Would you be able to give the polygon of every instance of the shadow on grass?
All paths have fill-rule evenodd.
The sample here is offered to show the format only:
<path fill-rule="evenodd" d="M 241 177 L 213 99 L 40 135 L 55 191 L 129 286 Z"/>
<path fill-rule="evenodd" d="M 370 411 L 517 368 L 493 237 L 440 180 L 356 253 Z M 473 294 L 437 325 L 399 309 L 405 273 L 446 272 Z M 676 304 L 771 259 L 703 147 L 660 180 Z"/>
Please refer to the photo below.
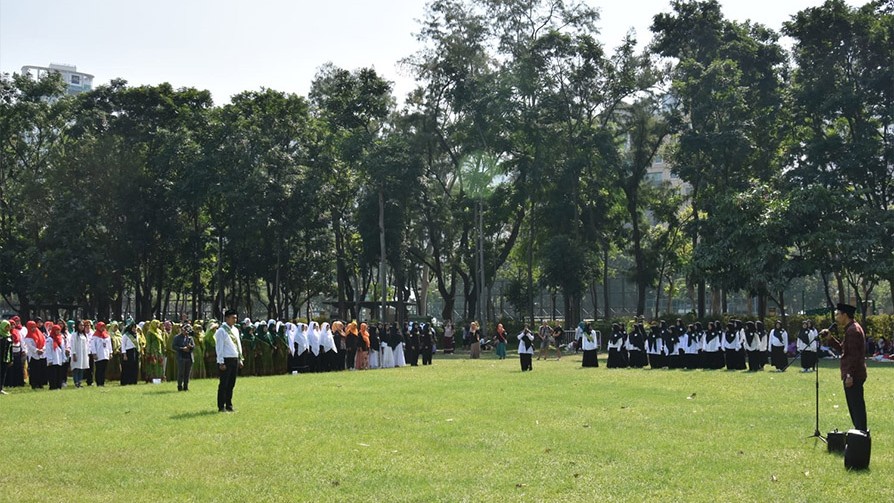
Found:
<path fill-rule="evenodd" d="M 204 410 L 200 411 L 188 412 L 174 415 L 169 418 L 175 420 L 193 419 L 206 416 L 215 415 L 219 413 L 214 410 Z"/>
<path fill-rule="evenodd" d="M 153 391 L 147 391 L 142 394 L 146 395 L 163 395 L 176 393 L 176 391 L 174 390 L 157 390 Z"/>

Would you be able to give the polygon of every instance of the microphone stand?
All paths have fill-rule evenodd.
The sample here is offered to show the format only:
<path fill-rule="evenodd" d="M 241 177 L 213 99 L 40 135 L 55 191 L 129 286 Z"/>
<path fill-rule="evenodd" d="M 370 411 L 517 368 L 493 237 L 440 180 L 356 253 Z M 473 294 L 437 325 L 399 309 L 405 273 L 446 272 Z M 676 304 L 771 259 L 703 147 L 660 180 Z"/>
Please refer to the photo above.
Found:
<path fill-rule="evenodd" d="M 806 438 L 813 438 L 818 439 L 826 443 L 828 443 L 826 438 L 820 433 L 819 426 L 819 385 L 818 368 L 819 352 L 817 347 L 816 353 L 817 357 L 814 363 L 815 385 L 815 432 Z M 817 342 L 817 338 L 815 338 L 808 346 L 812 345 Z"/>

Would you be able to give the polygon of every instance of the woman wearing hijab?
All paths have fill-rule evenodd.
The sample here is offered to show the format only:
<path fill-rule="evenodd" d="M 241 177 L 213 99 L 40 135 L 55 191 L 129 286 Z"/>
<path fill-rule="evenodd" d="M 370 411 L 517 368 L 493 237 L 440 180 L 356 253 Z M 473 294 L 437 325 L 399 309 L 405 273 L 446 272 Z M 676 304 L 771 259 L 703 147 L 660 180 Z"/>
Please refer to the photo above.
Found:
<path fill-rule="evenodd" d="M 759 370 L 760 354 L 760 347 L 755 325 L 753 321 L 748 321 L 745 323 L 744 336 L 744 348 L 747 358 L 748 372 L 755 372 Z"/>
<path fill-rule="evenodd" d="M 598 367 L 598 352 L 601 341 L 601 334 L 597 331 L 591 328 L 587 322 L 581 332 L 581 337 L 580 341 L 583 352 L 582 367 Z"/>
<path fill-rule="evenodd" d="M 522 372 L 533 370 L 532 361 L 534 350 L 534 336 L 526 324 L 523 330 L 517 337 L 519 342 L 518 351 L 520 362 Z"/>
<path fill-rule="evenodd" d="M 420 337 L 419 341 L 420 353 L 422 357 L 422 365 L 432 365 L 432 359 L 435 349 L 435 341 L 436 335 L 433 327 L 426 323 L 422 323 L 420 331 Z"/>
<path fill-rule="evenodd" d="M 321 352 L 319 326 L 316 321 L 311 321 L 308 327 L 307 333 L 307 337 L 309 348 L 308 361 L 309 359 L 309 367 L 311 372 L 322 372 L 321 357 Z"/>
<path fill-rule="evenodd" d="M 369 327 L 369 369 L 376 369 L 380 367 L 380 356 L 381 340 L 380 336 L 381 330 L 381 324 L 377 324 Z"/>
<path fill-rule="evenodd" d="M 388 328 L 388 332 L 383 332 L 382 334 L 380 347 L 381 349 L 381 368 L 393 368 L 395 365 L 394 355 L 392 342 L 394 338 L 391 334 L 391 330 L 395 330 L 393 326 Z"/>
<path fill-rule="evenodd" d="M 394 323 L 392 335 L 394 338 L 392 341 L 392 345 L 395 363 L 395 367 L 401 367 L 406 366 L 406 361 L 404 351 L 404 340 L 403 335 L 400 330 L 397 323 Z"/>
<path fill-rule="evenodd" d="M 798 335 L 797 344 L 797 348 L 801 356 L 801 360 L 802 372 L 810 372 L 814 370 L 818 360 L 817 356 L 818 342 L 818 334 L 811 320 L 805 320 L 802 324 L 802 328 Z"/>
<path fill-rule="evenodd" d="M 612 324 L 612 333 L 608 342 L 608 351 L 607 368 L 625 368 L 628 366 L 625 349 L 626 335 L 619 323 Z"/>
<path fill-rule="evenodd" d="M 664 342 L 661 332 L 657 322 L 653 320 L 650 325 L 650 330 L 646 342 L 646 349 L 648 356 L 649 364 L 651 369 L 662 369 L 666 364 Z"/>
<path fill-rule="evenodd" d="M 782 324 L 781 320 L 775 321 L 775 327 L 770 333 L 769 337 L 771 357 L 771 361 L 777 372 L 784 372 L 788 363 L 786 353 L 786 349 L 788 346 L 788 335 Z"/>
<path fill-rule="evenodd" d="M 502 323 L 498 323 L 496 328 L 495 343 L 495 353 L 499 360 L 502 360 L 506 358 L 506 354 L 507 344 L 508 340 Z"/>
<path fill-rule="evenodd" d="M 12 325 L 8 320 L 0 320 L 0 395 L 4 395 L 8 394 L 4 390 L 4 384 L 6 380 L 7 370 L 12 364 L 13 359 L 12 346 Z"/>
<path fill-rule="evenodd" d="M 47 376 L 50 390 L 62 389 L 62 368 L 65 361 L 65 343 L 62 334 L 62 329 L 60 325 L 50 324 L 50 336 L 46 344 L 46 348 Z"/>
<path fill-rule="evenodd" d="M 43 333 L 39 330 L 36 322 L 30 319 L 26 324 L 27 334 L 24 340 L 25 351 L 28 358 L 29 383 L 33 389 L 42 389 L 46 383 L 47 369 L 47 363 L 45 351 L 46 339 Z"/>
<path fill-rule="evenodd" d="M 368 325 L 365 323 L 361 323 L 359 331 L 359 340 L 355 366 L 356 370 L 365 370 L 369 368 L 369 350 L 371 342 L 368 330 Z"/>
<path fill-rule="evenodd" d="M 452 320 L 448 320 L 444 327 L 444 345 L 443 350 L 444 354 L 453 354 L 455 347 L 455 329 Z"/>
<path fill-rule="evenodd" d="M 356 354 L 359 343 L 359 334 L 356 321 L 352 321 L 346 325 L 345 336 L 346 354 L 344 355 L 344 364 L 342 368 L 349 370 L 355 369 L 356 359 Z"/>
<path fill-rule="evenodd" d="M 481 346 L 481 334 L 479 329 L 479 325 L 477 321 L 473 321 L 470 325 L 469 333 L 470 347 L 470 359 L 476 359 L 480 358 Z"/>
<path fill-rule="evenodd" d="M 146 366 L 147 380 L 160 379 L 164 376 L 164 339 L 161 330 L 161 323 L 157 320 L 153 320 L 144 326 L 144 333 L 146 340 Z"/>
<path fill-rule="evenodd" d="M 418 362 L 421 344 L 420 340 L 421 338 L 421 323 L 411 323 L 409 327 L 406 340 L 407 344 L 407 361 L 412 366 L 418 366 Z"/>
<path fill-rule="evenodd" d="M 306 373 L 310 371 L 309 362 L 309 354 L 310 354 L 307 334 L 308 330 L 308 325 L 304 323 L 296 323 L 295 342 L 295 351 L 297 355 L 297 369 L 299 373 Z"/>
<path fill-rule="evenodd" d="M 95 380 L 98 387 L 104 387 L 107 367 L 112 351 L 112 344 L 104 322 L 98 322 L 91 343 L 90 352 L 93 358 L 95 365 Z"/>
<path fill-rule="evenodd" d="M 331 362 L 329 363 L 333 370 L 345 370 L 353 367 L 356 363 L 356 354 L 354 354 L 354 359 L 349 364 L 347 355 L 348 349 L 347 337 L 344 322 L 337 320 L 332 323 L 330 328 L 336 350 L 336 352 Z M 356 335 L 352 335 L 352 347 L 356 350 Z"/>
<path fill-rule="evenodd" d="M 330 329 L 330 323 L 323 323 L 320 332 L 321 352 L 325 371 L 333 371 L 339 369 L 337 360 L 341 357 L 338 353 L 335 344 L 333 335 Z"/>
<path fill-rule="evenodd" d="M 122 386 L 137 384 L 138 378 L 139 350 L 139 343 L 133 322 L 132 321 L 125 326 L 122 336 L 120 349 L 122 370 L 120 382 Z"/>
<path fill-rule="evenodd" d="M 725 332 L 723 334 L 722 346 L 724 350 L 727 370 L 740 370 L 744 368 L 744 362 L 741 357 L 742 342 L 734 322 L 731 321 L 727 323 Z"/>
<path fill-rule="evenodd" d="M 10 330 L 12 358 L 12 363 L 11 367 L 7 369 L 6 382 L 5 387 L 23 387 L 25 383 L 24 380 L 25 356 L 22 342 L 28 330 L 22 326 L 19 316 L 14 316 L 9 320 L 11 324 Z"/>
<path fill-rule="evenodd" d="M 628 357 L 628 363 L 631 368 L 642 368 L 646 366 L 648 362 L 645 350 L 645 343 L 646 335 L 643 323 L 635 323 L 633 331 L 628 338 L 626 346 Z"/>

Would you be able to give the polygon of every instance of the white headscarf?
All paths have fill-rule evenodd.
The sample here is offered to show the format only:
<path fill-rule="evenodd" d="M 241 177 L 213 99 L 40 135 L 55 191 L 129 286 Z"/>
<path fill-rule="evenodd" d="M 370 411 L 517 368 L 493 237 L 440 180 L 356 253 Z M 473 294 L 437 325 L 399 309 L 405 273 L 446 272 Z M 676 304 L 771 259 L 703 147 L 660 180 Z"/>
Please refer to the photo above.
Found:
<path fill-rule="evenodd" d="M 298 346 L 298 354 L 300 355 L 309 348 L 309 345 L 307 336 L 308 328 L 307 324 L 302 323 L 298 323 L 296 326 L 295 341 Z"/>
<path fill-rule="evenodd" d="M 295 342 L 294 338 L 297 327 L 290 322 L 285 323 L 286 329 L 285 333 L 287 338 L 288 343 L 288 347 L 290 354 L 294 356 L 294 342 Z"/>
<path fill-rule="evenodd" d="M 314 355 L 319 355 L 320 335 L 317 322 L 312 321 L 309 326 L 307 332 L 307 339 L 309 348 Z"/>
<path fill-rule="evenodd" d="M 334 338 L 330 329 L 330 325 L 328 322 L 324 322 L 321 328 L 320 335 L 320 343 L 323 347 L 325 351 L 333 351 L 338 352 L 334 342 Z"/>

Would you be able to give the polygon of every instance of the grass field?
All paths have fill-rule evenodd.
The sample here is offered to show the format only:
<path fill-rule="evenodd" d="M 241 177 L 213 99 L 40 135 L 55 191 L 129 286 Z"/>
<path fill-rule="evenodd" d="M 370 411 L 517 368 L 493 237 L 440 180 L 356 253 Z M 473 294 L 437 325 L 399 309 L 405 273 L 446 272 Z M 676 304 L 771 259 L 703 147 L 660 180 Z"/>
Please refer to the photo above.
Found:
<path fill-rule="evenodd" d="M 175 384 L 40 391 L 19 388 L 0 398 L 0 449 L 3 468 L 0 501 L 25 501 L 559 501 L 894 501 L 894 365 L 871 365 L 866 390 L 869 425 L 873 432 L 872 470 L 846 473 L 841 456 L 828 454 L 824 445 L 806 437 L 814 432 L 814 376 L 791 369 L 784 374 L 711 371 L 608 369 L 580 369 L 580 356 L 534 362 L 534 372 L 521 374 L 516 357 L 499 362 L 486 353 L 481 361 L 437 355 L 433 366 L 311 375 L 239 378 L 234 395 L 235 414 L 216 413 L 216 379 L 193 381 L 190 393 L 177 393 Z M 824 362 L 820 372 L 820 430 L 847 429 L 850 423 L 835 362 Z"/>

